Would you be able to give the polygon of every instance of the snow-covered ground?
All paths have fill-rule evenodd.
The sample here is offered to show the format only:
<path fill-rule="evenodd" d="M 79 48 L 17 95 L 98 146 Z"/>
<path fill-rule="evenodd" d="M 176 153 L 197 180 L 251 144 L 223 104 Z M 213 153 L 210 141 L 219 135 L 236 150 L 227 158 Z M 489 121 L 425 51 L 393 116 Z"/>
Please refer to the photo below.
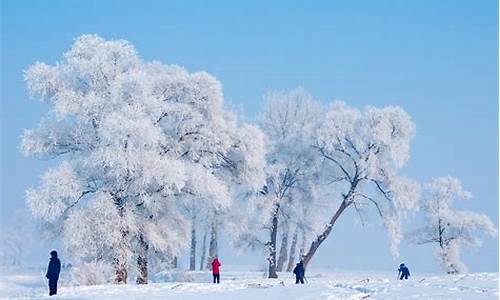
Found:
<path fill-rule="evenodd" d="M 279 274 L 281 278 L 274 280 L 266 279 L 263 272 L 252 272 L 238 271 L 233 269 L 233 271 L 226 271 L 221 277 L 221 285 L 210 284 L 211 276 L 206 272 L 193 272 L 188 275 L 194 282 L 174 282 L 154 283 L 140 286 L 133 284 L 117 286 L 113 285 L 68 287 L 61 284 L 58 295 L 49 299 L 184 299 L 215 299 L 258 300 L 271 299 L 275 300 L 310 299 L 332 300 L 337 299 L 498 299 L 498 273 L 477 273 L 453 276 L 434 274 L 416 274 L 407 281 L 396 281 L 396 272 L 369 272 L 318 270 L 309 272 L 307 285 L 296 285 L 291 275 L 287 273 Z M 22 270 L 3 269 L 0 276 L 0 299 L 41 299 L 48 298 L 40 269 Z M 161 280 L 162 276 L 156 276 L 156 280 Z"/>

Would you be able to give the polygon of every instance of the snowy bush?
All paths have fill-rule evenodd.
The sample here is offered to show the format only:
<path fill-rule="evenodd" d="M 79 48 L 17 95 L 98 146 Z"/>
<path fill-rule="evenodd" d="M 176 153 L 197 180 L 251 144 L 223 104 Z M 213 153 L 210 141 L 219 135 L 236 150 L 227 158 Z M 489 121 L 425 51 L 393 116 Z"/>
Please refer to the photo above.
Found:
<path fill-rule="evenodd" d="M 84 263 L 77 266 L 73 266 L 70 271 L 70 277 L 69 281 L 70 285 L 96 285 L 112 283 L 115 275 L 113 267 L 109 264 L 105 263 L 101 261 Z"/>
<path fill-rule="evenodd" d="M 154 273 L 153 280 L 155 282 L 194 282 L 195 280 L 193 276 L 193 274 L 191 274 L 185 271 L 176 269 L 171 269 L 173 270 L 168 270 L 159 272 L 155 274 Z"/>

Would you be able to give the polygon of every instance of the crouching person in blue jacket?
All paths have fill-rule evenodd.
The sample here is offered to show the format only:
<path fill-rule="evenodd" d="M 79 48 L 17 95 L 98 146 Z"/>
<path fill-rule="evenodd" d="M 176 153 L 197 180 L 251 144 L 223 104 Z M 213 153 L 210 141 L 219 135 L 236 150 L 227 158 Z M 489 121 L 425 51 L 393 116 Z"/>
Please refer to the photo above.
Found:
<path fill-rule="evenodd" d="M 398 275 L 400 274 L 399 280 L 403 280 L 404 277 L 405 281 L 410 276 L 410 272 L 408 268 L 406 267 L 404 263 L 401 263 L 398 270 Z"/>

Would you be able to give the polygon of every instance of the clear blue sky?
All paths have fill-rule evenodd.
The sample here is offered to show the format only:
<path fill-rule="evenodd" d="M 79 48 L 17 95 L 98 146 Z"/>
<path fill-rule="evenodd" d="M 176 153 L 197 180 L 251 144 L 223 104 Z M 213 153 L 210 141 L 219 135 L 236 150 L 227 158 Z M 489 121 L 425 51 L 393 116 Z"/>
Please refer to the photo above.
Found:
<path fill-rule="evenodd" d="M 24 188 L 34 184 L 50 162 L 23 158 L 18 151 L 19 137 L 24 128 L 33 128 L 47 109 L 45 105 L 27 98 L 21 72 L 37 60 L 53 64 L 70 46 L 74 38 L 85 33 L 96 33 L 106 38 L 123 38 L 134 44 L 143 58 L 182 65 L 191 71 L 205 70 L 215 75 L 223 84 L 226 100 L 251 121 L 257 114 L 263 93 L 269 90 L 290 88 L 301 85 L 324 102 L 340 99 L 359 107 L 366 105 L 400 105 L 412 115 L 417 127 L 410 163 L 404 171 L 407 175 L 423 181 L 441 175 L 457 176 L 474 195 L 474 199 L 461 206 L 488 214 L 498 225 L 498 1 L 255 1 L 251 4 L 240 1 L 120 1 L 42 1 L 2 0 L 1 75 L 1 225 L 11 222 L 11 212 L 24 206 Z M 389 256 L 386 237 L 375 220 L 369 229 L 354 225 L 349 215 L 344 215 L 325 247 L 319 250 L 315 263 L 336 267 L 362 269 L 392 269 L 402 259 L 415 269 L 426 271 L 439 270 L 430 247 L 402 247 L 400 260 Z M 472 271 L 498 271 L 498 238 L 487 239 L 479 251 L 465 254 L 465 260 Z M 257 262 L 254 255 L 237 259 L 227 247 L 221 251 L 230 263 Z"/>

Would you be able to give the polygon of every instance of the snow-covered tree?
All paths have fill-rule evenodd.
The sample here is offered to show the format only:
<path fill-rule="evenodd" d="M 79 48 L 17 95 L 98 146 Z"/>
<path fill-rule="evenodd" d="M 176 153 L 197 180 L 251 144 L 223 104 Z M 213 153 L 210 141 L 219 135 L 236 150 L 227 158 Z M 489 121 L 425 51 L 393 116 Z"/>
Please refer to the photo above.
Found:
<path fill-rule="evenodd" d="M 194 225 L 198 225 L 200 229 L 205 231 L 205 243 L 201 250 L 200 264 L 205 263 L 205 266 L 210 269 L 212 260 L 218 255 L 219 247 L 219 239 L 224 231 L 228 233 L 230 237 L 235 235 L 235 232 L 239 231 L 240 220 L 234 217 L 233 211 L 237 209 L 237 199 L 248 193 L 253 193 L 261 188 L 265 181 L 265 175 L 264 171 L 265 161 L 265 151 L 266 147 L 264 135 L 260 130 L 252 126 L 244 125 L 235 130 L 235 143 L 234 145 L 235 151 L 230 152 L 228 157 L 224 158 L 224 163 L 211 168 L 216 176 L 222 178 L 227 182 L 231 197 L 225 206 L 210 206 L 202 205 L 197 207 L 198 216 Z M 197 248 L 192 244 L 192 257 L 196 257 L 194 251 Z M 196 242 L 196 235 L 192 234 L 192 241 Z"/>
<path fill-rule="evenodd" d="M 24 209 L 18 209 L 12 213 L 8 221 L 4 222 L 7 224 L 0 229 L 0 265 L 4 266 L 11 265 L 18 266 L 24 264 L 24 261 L 29 254 L 29 250 L 33 246 L 31 242 L 35 231 L 33 227 L 33 220 L 26 215 L 27 211 Z"/>
<path fill-rule="evenodd" d="M 10 265 L 15 266 L 19 266 L 22 262 L 24 257 L 26 244 L 25 246 L 25 242 L 29 240 L 28 236 L 25 231 L 19 229 L 14 227 L 4 227 L 0 232 L 0 265 L 5 266 Z"/>
<path fill-rule="evenodd" d="M 261 127 L 268 137 L 270 149 L 266 158 L 267 163 L 266 170 L 267 178 L 266 183 L 261 192 L 252 198 L 250 208 L 246 210 L 250 216 L 254 215 L 248 227 L 251 234 L 244 235 L 246 239 L 258 240 L 267 250 L 267 258 L 269 265 L 268 274 L 269 278 L 277 278 L 277 271 L 281 271 L 287 258 L 289 230 L 297 227 L 301 217 L 297 210 L 304 205 L 310 205 L 314 200 L 310 192 L 317 168 L 315 151 L 311 146 L 314 139 L 314 134 L 321 115 L 320 105 L 301 87 L 293 90 L 272 92 L 265 96 L 265 106 L 260 121 Z M 281 229 L 282 234 L 280 255 L 277 261 L 278 233 Z M 264 240 L 258 235 L 262 230 L 269 235 Z"/>
<path fill-rule="evenodd" d="M 352 207 L 360 212 L 362 207 L 372 205 L 376 209 L 391 238 L 391 249 L 393 253 L 397 253 L 397 247 L 401 237 L 400 218 L 404 213 L 418 210 L 419 188 L 418 184 L 398 174 L 398 170 L 405 164 L 409 157 L 410 143 L 415 131 L 414 125 L 409 115 L 399 107 L 388 106 L 383 108 L 367 107 L 362 111 L 351 107 L 342 102 L 335 102 L 329 110 L 318 132 L 318 138 L 314 145 L 318 155 L 323 161 L 323 176 L 340 195 L 331 199 L 338 207 L 325 226 L 312 241 L 303 258 L 305 265 L 309 263 L 316 251 L 329 235 L 338 219 L 347 209 Z"/>
<path fill-rule="evenodd" d="M 214 255 L 209 254 L 208 258 L 202 256 L 206 253 L 206 242 L 208 232 L 211 232 L 210 240 L 211 248 L 213 253 L 216 232 L 215 225 L 217 223 L 216 216 L 223 215 L 224 211 L 229 210 L 230 208 L 229 204 L 222 207 L 214 207 L 210 201 L 206 201 L 201 198 L 191 198 L 186 205 L 186 213 L 191 221 L 190 227 L 191 229 L 189 264 L 189 270 L 196 270 L 196 264 L 198 237 L 197 232 L 204 229 L 205 233 L 204 240 L 205 246 L 202 246 L 201 252 L 200 262 L 205 264 L 210 262 L 210 257 Z"/>
<path fill-rule="evenodd" d="M 481 241 L 480 237 L 481 233 L 492 235 L 496 234 L 496 227 L 486 215 L 467 211 L 457 211 L 452 209 L 453 202 L 457 200 L 466 200 L 472 197 L 471 193 L 465 190 L 460 182 L 457 178 L 449 177 L 439 177 L 424 185 L 424 190 L 422 208 L 425 215 L 424 224 L 418 229 L 410 235 L 412 240 L 419 244 L 435 244 L 437 247 L 436 252 L 443 270 L 450 274 L 462 273 L 467 271 L 466 267 L 460 257 L 460 251 L 462 247 L 477 247 L 481 245 Z"/>
<path fill-rule="evenodd" d="M 293 214 L 291 218 L 291 224 L 289 228 L 289 234 L 291 235 L 290 248 L 288 252 L 288 261 L 286 269 L 287 272 L 291 272 L 298 261 L 301 260 L 305 251 L 306 244 L 312 240 L 317 232 L 322 228 L 322 222 L 324 213 L 322 211 L 328 211 L 329 206 L 324 204 L 323 198 L 325 197 L 324 192 L 328 193 L 328 189 L 324 190 L 325 187 L 323 183 L 316 178 L 314 184 L 308 189 L 301 189 L 301 194 L 292 197 L 295 199 L 294 204 Z M 285 270 L 283 265 L 283 269 L 279 271 Z"/>
<path fill-rule="evenodd" d="M 61 235 L 68 250 L 75 260 L 91 261 L 97 259 L 112 263 L 116 272 L 116 282 L 126 282 L 131 257 L 137 262 L 137 283 L 148 283 L 148 254 L 163 253 L 173 256 L 186 246 L 189 234 L 189 222 L 183 209 L 192 201 L 206 201 L 210 207 L 225 208 L 231 201 L 231 184 L 236 182 L 248 188 L 261 187 L 264 177 L 261 170 L 264 161 L 263 136 L 255 127 L 238 124 L 234 115 L 223 107 L 223 97 L 220 83 L 206 72 L 190 73 L 180 67 L 144 62 L 128 42 L 121 40 L 107 41 L 95 35 L 83 35 L 77 39 L 72 47 L 57 64 L 51 66 L 37 62 L 24 73 L 30 94 L 50 104 L 52 109 L 36 129 L 24 132 L 21 151 L 30 156 L 57 159 L 59 166 L 49 170 L 43 175 L 40 186 L 27 190 L 27 203 L 34 215 L 45 223 L 46 228 L 57 236 Z"/>

